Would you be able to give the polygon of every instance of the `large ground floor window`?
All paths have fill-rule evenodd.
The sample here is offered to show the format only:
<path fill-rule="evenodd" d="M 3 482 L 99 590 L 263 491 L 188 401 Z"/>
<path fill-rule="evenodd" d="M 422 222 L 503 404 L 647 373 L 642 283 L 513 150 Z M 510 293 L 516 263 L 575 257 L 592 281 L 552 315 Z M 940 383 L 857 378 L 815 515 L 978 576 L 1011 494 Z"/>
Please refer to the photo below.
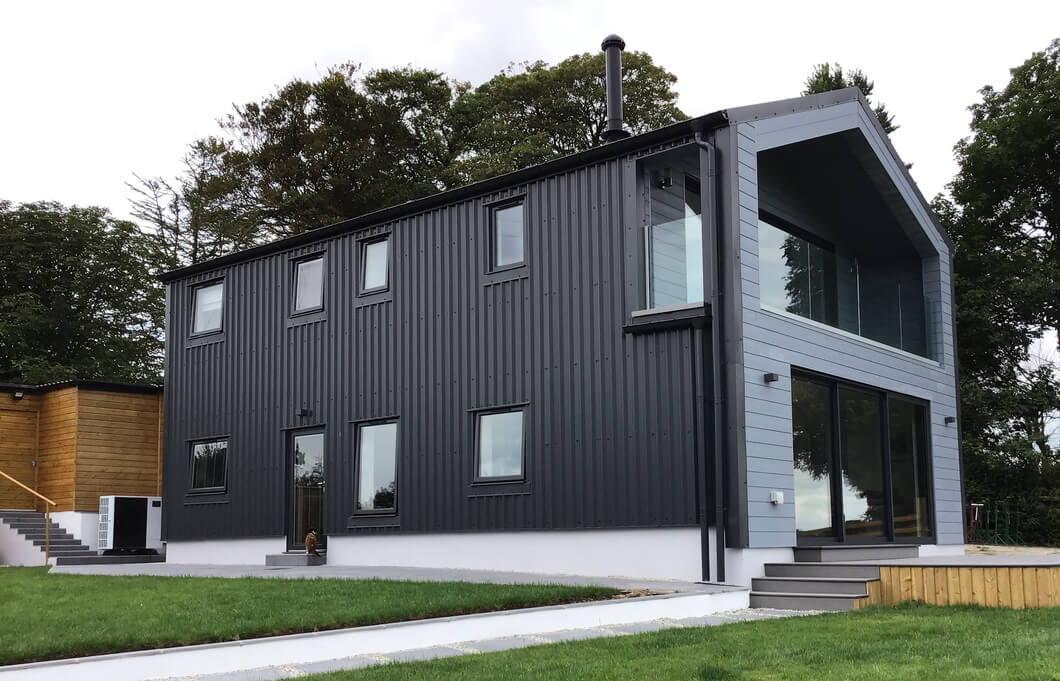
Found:
<path fill-rule="evenodd" d="M 916 399 L 859 386 L 816 375 L 794 373 L 792 380 L 792 406 L 795 482 L 796 531 L 800 542 L 829 541 L 886 541 L 932 537 L 930 458 L 928 443 L 928 404 Z"/>

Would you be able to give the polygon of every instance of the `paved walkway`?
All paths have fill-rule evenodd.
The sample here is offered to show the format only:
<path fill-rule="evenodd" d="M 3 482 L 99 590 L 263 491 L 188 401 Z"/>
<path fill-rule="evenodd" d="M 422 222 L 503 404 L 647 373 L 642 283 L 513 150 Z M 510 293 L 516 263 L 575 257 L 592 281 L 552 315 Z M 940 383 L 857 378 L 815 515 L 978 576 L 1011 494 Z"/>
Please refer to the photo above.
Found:
<path fill-rule="evenodd" d="M 248 565 L 200 565 L 188 564 L 145 563 L 137 564 L 57 566 L 50 569 L 53 574 L 181 576 L 234 578 L 245 577 L 279 578 L 380 579 L 415 581 L 452 581 L 506 584 L 556 584 L 580 586 L 606 586 L 623 590 L 645 589 L 656 592 L 709 593 L 746 589 L 746 587 L 680 581 L 570 575 L 554 575 L 541 573 L 385 566 L 380 567 L 340 566 L 295 567 L 271 567 Z"/>
<path fill-rule="evenodd" d="M 261 681 L 301 677 L 310 674 L 359 669 L 387 663 L 429 660 L 471 654 L 495 652 L 552 643 L 652 632 L 670 628 L 712 626 L 748 621 L 817 614 L 811 612 L 762 609 L 743 609 L 718 613 L 710 616 L 676 619 L 659 619 L 637 623 L 566 630 L 539 634 L 482 639 L 426 648 L 414 648 L 383 655 L 360 655 L 306 664 L 292 664 L 257 668 L 220 674 L 208 674 L 193 676 L 171 677 L 166 681 Z"/>

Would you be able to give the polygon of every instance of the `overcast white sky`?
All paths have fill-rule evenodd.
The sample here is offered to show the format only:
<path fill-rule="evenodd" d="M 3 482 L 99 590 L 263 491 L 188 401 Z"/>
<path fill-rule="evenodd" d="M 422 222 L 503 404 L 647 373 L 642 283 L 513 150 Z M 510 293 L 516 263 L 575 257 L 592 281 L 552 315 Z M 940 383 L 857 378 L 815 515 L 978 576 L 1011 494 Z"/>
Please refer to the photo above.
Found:
<path fill-rule="evenodd" d="M 690 115 L 796 95 L 812 65 L 827 60 L 862 69 L 877 83 L 877 98 L 887 104 L 901 126 L 892 139 L 928 198 L 939 192 L 953 175 L 952 145 L 967 132 L 967 106 L 977 100 L 977 90 L 984 84 L 1004 85 L 1009 71 L 1060 34 L 1060 2 L 953 3 L 669 2 L 506 2 L 462 0 L 447 2 L 193 2 L 167 3 L 31 2 L 3 3 L 0 15 L 0 198 L 18 202 L 44 200 L 105 206 L 118 216 L 127 216 L 131 174 L 173 175 L 188 142 L 217 130 L 216 119 L 229 111 L 232 103 L 258 99 L 295 76 L 312 77 L 333 64 L 351 60 L 373 67 L 411 64 L 438 69 L 458 79 L 480 83 L 511 62 L 539 59 L 554 62 L 575 53 L 598 50 L 601 39 L 613 31 L 624 37 L 628 49 L 644 50 L 679 77 L 680 107 Z"/>

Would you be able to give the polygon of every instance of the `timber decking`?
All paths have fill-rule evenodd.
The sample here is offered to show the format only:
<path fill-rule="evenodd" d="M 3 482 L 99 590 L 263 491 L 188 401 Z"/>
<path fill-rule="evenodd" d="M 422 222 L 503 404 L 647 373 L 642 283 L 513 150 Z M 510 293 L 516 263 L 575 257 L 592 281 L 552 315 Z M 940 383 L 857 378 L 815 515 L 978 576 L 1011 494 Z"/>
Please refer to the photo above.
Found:
<path fill-rule="evenodd" d="M 919 601 L 936 605 L 950 605 L 969 604 L 990 607 L 1010 607 L 1016 609 L 1043 607 L 1060 607 L 1060 565 L 1013 566 L 1009 565 L 967 566 L 937 565 L 880 565 L 880 579 L 867 582 L 867 597 L 855 600 L 855 609 L 876 604 L 894 605 L 906 601 Z"/>

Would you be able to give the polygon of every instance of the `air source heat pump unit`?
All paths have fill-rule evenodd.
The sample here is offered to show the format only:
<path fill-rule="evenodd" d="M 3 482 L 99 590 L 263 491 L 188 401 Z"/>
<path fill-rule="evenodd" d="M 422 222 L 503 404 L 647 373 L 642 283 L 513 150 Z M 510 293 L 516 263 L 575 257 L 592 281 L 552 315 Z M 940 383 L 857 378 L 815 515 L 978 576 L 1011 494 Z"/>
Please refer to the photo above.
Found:
<path fill-rule="evenodd" d="M 133 496 L 100 496 L 98 532 L 99 549 L 107 551 L 142 551 L 150 549 L 161 550 L 160 534 L 161 526 L 161 497 Z"/>

